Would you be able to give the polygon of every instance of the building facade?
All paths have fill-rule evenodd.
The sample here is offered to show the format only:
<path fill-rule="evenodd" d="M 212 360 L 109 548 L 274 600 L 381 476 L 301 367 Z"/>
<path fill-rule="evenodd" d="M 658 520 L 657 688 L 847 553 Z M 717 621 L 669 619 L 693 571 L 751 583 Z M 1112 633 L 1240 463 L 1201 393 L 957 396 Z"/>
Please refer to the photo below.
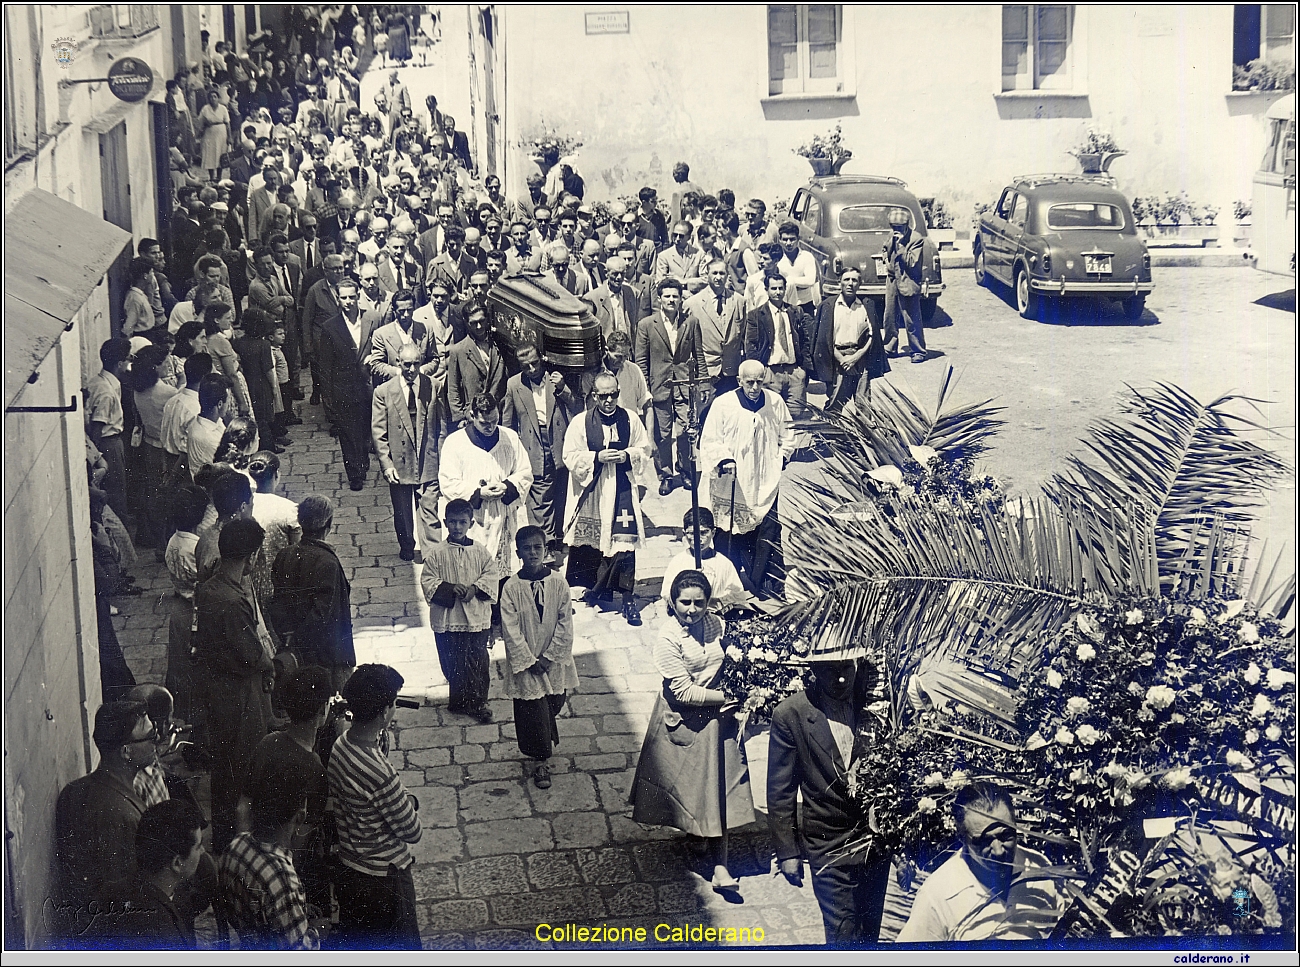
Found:
<path fill-rule="evenodd" d="M 1263 152 L 1266 112 L 1281 90 L 1236 90 L 1260 85 L 1258 60 L 1294 77 L 1294 8 L 1290 5 L 792 5 L 583 7 L 497 6 L 499 70 L 507 79 L 508 111 L 499 111 L 509 144 L 507 189 L 522 192 L 532 138 L 548 128 L 584 142 L 575 159 L 593 199 L 633 194 L 644 184 L 670 190 L 673 163 L 687 160 L 693 181 L 711 190 L 728 185 L 742 198 L 789 199 L 811 172 L 793 148 L 838 124 L 854 156 L 843 171 L 900 176 L 920 196 L 936 196 L 963 221 L 976 203 L 991 203 L 1014 174 L 1079 170 L 1069 153 L 1092 128 L 1108 133 L 1126 153 L 1111 168 L 1126 195 L 1163 195 L 1186 191 L 1192 203 L 1230 211 L 1234 200 L 1250 198 L 1251 176 Z"/>
<path fill-rule="evenodd" d="M 6 5 L 4 15 L 5 260 L 4 569 L 6 929 L 8 947 L 39 946 L 45 933 L 53 882 L 53 811 L 58 791 L 97 764 L 90 732 L 101 695 L 81 387 L 99 369 L 98 348 L 121 325 L 122 273 L 140 238 L 157 237 L 171 210 L 166 155 L 165 80 L 200 57 L 201 31 L 208 28 L 212 45 L 230 34 L 241 44 L 250 13 L 243 5 Z M 105 77 L 115 60 L 137 57 L 153 70 L 154 88 L 136 104 L 116 99 L 105 83 L 67 83 Z"/>

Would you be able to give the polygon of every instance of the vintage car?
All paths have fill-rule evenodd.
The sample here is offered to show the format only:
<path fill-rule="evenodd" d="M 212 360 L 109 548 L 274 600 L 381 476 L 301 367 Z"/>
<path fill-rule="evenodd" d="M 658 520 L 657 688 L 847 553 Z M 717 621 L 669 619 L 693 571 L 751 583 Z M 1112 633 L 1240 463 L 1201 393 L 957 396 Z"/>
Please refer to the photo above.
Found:
<path fill-rule="evenodd" d="M 894 177 L 841 175 L 816 177 L 796 192 L 791 204 L 789 217 L 800 225 L 801 246 L 818 257 L 823 295 L 833 297 L 839 292 L 838 277 L 845 267 L 853 266 L 861 270 L 860 296 L 871 296 L 883 304 L 886 288 L 886 271 L 883 250 L 891 235 L 889 213 L 899 207 L 908 213 L 913 230 L 926 239 L 921 309 L 925 322 L 931 319 L 944 286 L 938 250 L 928 237 L 921 207 L 904 182 Z"/>
<path fill-rule="evenodd" d="M 1012 287 L 1021 316 L 1037 319 L 1043 297 L 1103 296 L 1122 301 L 1126 317 L 1135 321 L 1142 317 L 1147 294 L 1153 290 L 1150 257 L 1144 240 L 1139 236 L 1128 200 L 1116 189 L 1110 176 L 1049 174 L 1019 177 L 1003 191 L 996 205 L 982 217 L 973 244 L 974 268 L 977 283 L 985 285 L 993 278 Z"/>
<path fill-rule="evenodd" d="M 556 368 L 575 374 L 599 363 L 603 351 L 600 327 L 590 304 L 568 292 L 552 276 L 525 272 L 521 274 L 502 276 L 489 292 L 488 304 L 493 316 L 494 337 L 510 371 L 517 371 L 516 350 L 521 343 L 530 342 L 540 347 L 544 359 Z"/>

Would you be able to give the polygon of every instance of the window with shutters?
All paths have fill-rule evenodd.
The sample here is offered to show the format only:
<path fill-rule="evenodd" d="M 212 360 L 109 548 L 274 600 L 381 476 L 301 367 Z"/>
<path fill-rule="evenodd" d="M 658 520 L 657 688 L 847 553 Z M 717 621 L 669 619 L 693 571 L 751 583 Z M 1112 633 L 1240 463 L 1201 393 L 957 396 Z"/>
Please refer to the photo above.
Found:
<path fill-rule="evenodd" d="M 836 94 L 845 92 L 845 52 L 843 48 L 844 20 L 842 5 L 768 5 L 769 95 L 808 94 Z"/>
<path fill-rule="evenodd" d="M 1270 90 L 1293 89 L 1295 85 L 1295 42 L 1296 8 L 1291 4 L 1265 4 L 1261 5 L 1234 5 L 1233 42 L 1234 90 Z"/>
<path fill-rule="evenodd" d="M 1002 5 L 1002 91 L 1036 90 L 1049 91 L 1070 91 L 1075 87 L 1074 46 L 1075 5 Z"/>
<path fill-rule="evenodd" d="M 37 147 L 44 135 L 44 120 L 40 102 L 39 59 L 33 55 L 31 16 L 36 15 L 33 7 L 7 3 L 4 7 L 4 101 L 3 105 L 5 162 L 6 168 L 22 159 Z"/>

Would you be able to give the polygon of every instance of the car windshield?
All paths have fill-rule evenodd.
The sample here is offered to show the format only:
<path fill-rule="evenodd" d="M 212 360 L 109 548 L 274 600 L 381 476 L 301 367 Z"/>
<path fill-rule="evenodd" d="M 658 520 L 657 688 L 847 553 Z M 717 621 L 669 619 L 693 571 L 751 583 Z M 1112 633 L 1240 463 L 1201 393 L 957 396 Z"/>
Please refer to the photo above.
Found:
<path fill-rule="evenodd" d="M 1100 203 L 1072 203 L 1054 205 L 1049 208 L 1047 222 L 1049 228 L 1054 230 L 1071 229 L 1097 229 L 1118 230 L 1123 228 L 1125 224 L 1124 212 L 1116 205 Z"/>
<path fill-rule="evenodd" d="M 874 206 L 856 206 L 842 209 L 838 217 L 838 227 L 841 232 L 890 232 L 889 216 L 892 211 L 899 210 L 906 213 L 910 224 L 915 224 L 912 212 L 906 206 L 876 205 Z"/>

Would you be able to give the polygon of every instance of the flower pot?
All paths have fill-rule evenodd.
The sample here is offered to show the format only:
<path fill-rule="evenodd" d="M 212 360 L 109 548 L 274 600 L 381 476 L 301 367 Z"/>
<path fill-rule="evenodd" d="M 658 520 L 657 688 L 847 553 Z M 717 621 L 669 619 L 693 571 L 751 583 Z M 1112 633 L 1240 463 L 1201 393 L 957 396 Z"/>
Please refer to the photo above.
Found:
<path fill-rule="evenodd" d="M 807 160 L 813 169 L 814 176 L 821 177 L 831 175 L 834 171 L 835 162 L 832 159 L 823 157 L 808 157 Z"/>
<path fill-rule="evenodd" d="M 1086 152 L 1073 151 L 1069 152 L 1077 158 L 1083 174 L 1099 174 L 1108 172 L 1110 165 L 1115 158 L 1125 155 L 1126 151 Z"/>
<path fill-rule="evenodd" d="M 939 250 L 946 251 L 952 250 L 958 237 L 958 233 L 956 229 L 950 228 L 932 228 L 927 230 L 927 235 Z"/>

